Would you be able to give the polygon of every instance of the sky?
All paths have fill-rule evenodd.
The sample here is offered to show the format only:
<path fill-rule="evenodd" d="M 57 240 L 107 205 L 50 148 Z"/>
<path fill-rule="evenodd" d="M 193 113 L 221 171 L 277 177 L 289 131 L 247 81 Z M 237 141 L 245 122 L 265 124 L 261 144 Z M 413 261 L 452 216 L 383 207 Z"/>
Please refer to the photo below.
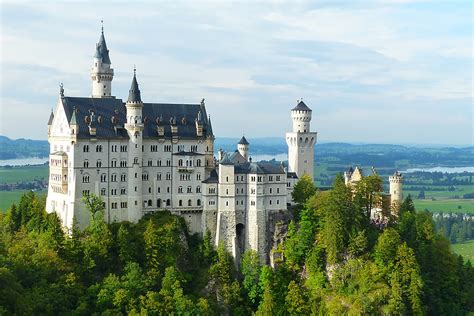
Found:
<path fill-rule="evenodd" d="M 472 145 L 474 137 L 473 116 L 473 5 L 471 1 L 411 1 L 407 0 L 347 1 L 178 1 L 156 2 L 114 1 L 0 1 L 1 18 L 0 67 L 0 134 L 13 138 L 47 139 L 47 120 L 59 97 L 59 83 L 63 82 L 66 96 L 90 96 L 92 87 L 90 73 L 95 46 L 100 36 L 101 19 L 115 74 L 112 85 L 112 95 L 126 100 L 135 64 L 143 102 L 199 103 L 204 97 L 216 137 L 284 137 L 284 133 L 291 130 L 290 110 L 300 98 L 313 110 L 311 126 L 323 143 L 332 141 L 374 143 Z"/>

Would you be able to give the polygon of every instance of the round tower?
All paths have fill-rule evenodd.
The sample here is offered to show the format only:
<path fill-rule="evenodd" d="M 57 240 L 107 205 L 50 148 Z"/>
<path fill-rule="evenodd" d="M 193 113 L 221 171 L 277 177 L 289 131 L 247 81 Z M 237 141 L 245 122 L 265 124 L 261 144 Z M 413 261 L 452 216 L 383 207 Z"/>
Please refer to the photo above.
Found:
<path fill-rule="evenodd" d="M 245 136 L 242 136 L 237 146 L 237 149 L 241 156 L 242 155 L 245 159 L 247 161 L 248 161 L 249 153 L 249 143 L 246 139 Z"/>
<path fill-rule="evenodd" d="M 403 199 L 403 189 L 402 191 L 403 178 L 402 174 L 398 171 L 396 171 L 393 175 L 389 177 L 389 179 L 390 189 L 389 189 L 391 197 L 391 202 L 392 204 L 396 203 L 401 204 Z"/>
<path fill-rule="evenodd" d="M 291 110 L 291 116 L 293 124 L 293 132 L 302 133 L 309 133 L 310 131 L 310 123 L 312 116 L 312 111 L 303 101 L 299 101 L 296 107 Z"/>
<path fill-rule="evenodd" d="M 140 92 L 136 78 L 136 71 L 134 68 L 134 74 L 130 90 L 128 99 L 126 103 L 126 123 L 124 127 L 127 131 L 129 137 L 128 152 L 128 170 L 129 174 L 128 179 L 128 220 L 132 222 L 137 222 L 142 216 L 142 165 L 142 133 L 144 129 L 144 125 L 142 121 L 142 114 L 143 104 Z"/>
<path fill-rule="evenodd" d="M 288 147 L 288 168 L 290 172 L 296 173 L 297 177 L 301 177 L 303 174 L 307 174 L 313 178 L 314 172 L 314 146 L 317 141 L 317 132 L 310 132 L 310 123 L 312 115 L 312 110 L 302 101 L 298 101 L 297 105 L 291 111 L 291 116 L 293 124 L 293 131 L 286 133 L 286 140 Z"/>
<path fill-rule="evenodd" d="M 103 25 L 101 35 L 99 41 L 96 45 L 96 50 L 94 55 L 93 66 L 91 71 L 92 87 L 92 97 L 97 98 L 112 97 L 111 88 L 111 84 L 113 79 L 114 73 L 113 69 L 111 67 L 111 63 L 105 39 L 103 28 Z"/>

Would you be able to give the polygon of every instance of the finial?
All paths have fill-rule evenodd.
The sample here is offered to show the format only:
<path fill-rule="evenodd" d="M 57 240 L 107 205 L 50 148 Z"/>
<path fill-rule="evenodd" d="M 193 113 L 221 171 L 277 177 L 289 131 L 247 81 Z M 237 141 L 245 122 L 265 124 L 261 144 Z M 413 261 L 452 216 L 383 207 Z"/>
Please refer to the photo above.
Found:
<path fill-rule="evenodd" d="M 60 86 L 60 96 L 63 97 L 64 96 L 64 92 L 63 83 L 61 82 L 59 86 Z"/>
<path fill-rule="evenodd" d="M 102 35 L 104 33 L 103 20 L 101 20 L 101 27 Z"/>
<path fill-rule="evenodd" d="M 204 97 L 201 101 L 201 102 L 202 107 L 205 103 L 205 99 Z"/>
<path fill-rule="evenodd" d="M 134 63 L 134 70 L 133 68 L 134 74 L 135 77 L 136 75 L 136 66 Z"/>

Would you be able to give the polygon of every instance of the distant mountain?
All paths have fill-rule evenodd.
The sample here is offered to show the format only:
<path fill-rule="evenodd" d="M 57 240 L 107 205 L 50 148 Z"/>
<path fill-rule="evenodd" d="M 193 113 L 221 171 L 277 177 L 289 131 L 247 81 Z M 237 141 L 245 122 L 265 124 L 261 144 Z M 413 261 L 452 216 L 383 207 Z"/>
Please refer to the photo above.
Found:
<path fill-rule="evenodd" d="M 39 157 L 41 158 L 49 156 L 49 145 L 47 141 L 40 140 L 20 139 L 13 140 L 5 136 L 0 136 L 0 159 L 14 159 L 34 157 Z"/>
<path fill-rule="evenodd" d="M 315 148 L 315 161 L 336 163 L 345 166 L 354 165 L 360 165 L 380 167 L 391 167 L 398 166 L 409 167 L 432 166 L 474 166 L 474 147 L 425 147 L 384 144 L 354 144 L 333 142 L 335 143 L 318 143 Z M 23 139 L 12 140 L 4 136 L 0 136 L 0 159 L 12 159 L 34 157 L 47 157 L 49 153 L 49 145 L 47 141 Z M 250 145 L 250 151 L 254 156 L 263 154 L 272 155 L 287 153 L 287 146 L 284 138 L 278 137 L 270 137 L 266 138 L 248 138 Z M 229 152 L 236 151 L 236 145 L 240 138 L 224 138 L 215 139 L 215 151 L 221 148 Z"/>

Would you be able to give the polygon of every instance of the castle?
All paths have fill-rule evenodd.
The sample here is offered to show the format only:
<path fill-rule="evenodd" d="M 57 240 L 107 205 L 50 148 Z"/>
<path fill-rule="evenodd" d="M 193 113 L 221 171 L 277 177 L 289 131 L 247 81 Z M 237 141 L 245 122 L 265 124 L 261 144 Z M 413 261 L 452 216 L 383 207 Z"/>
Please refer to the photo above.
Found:
<path fill-rule="evenodd" d="M 125 102 L 112 95 L 112 83 L 114 75 L 103 29 L 96 47 L 91 73 L 92 97 L 66 97 L 62 85 L 58 102 L 48 121 L 48 139 L 50 146 L 50 171 L 46 210 L 57 213 L 65 227 L 71 229 L 74 220 L 81 229 L 89 223 L 89 214 L 81 200 L 84 195 L 95 194 L 104 200 L 106 222 L 125 221 L 136 222 L 148 213 L 167 210 L 185 219 L 192 234 L 210 231 L 216 244 L 223 243 L 237 260 L 246 249 L 255 249 L 263 263 L 267 262 L 271 244 L 272 219 L 285 212 L 292 202 L 291 194 L 298 177 L 304 174 L 313 175 L 314 147 L 318 135 L 310 130 L 312 111 L 302 100 L 290 111 L 294 130 L 285 135 L 288 146 L 288 169 L 280 163 L 254 162 L 250 157 L 250 144 L 243 136 L 234 153 L 227 153 L 219 149 L 218 158 L 214 156 L 214 134 L 204 101 L 192 104 L 146 103 L 142 100 L 135 69 L 128 97 Z"/>
<path fill-rule="evenodd" d="M 125 102 L 112 95 L 112 84 L 114 75 L 103 29 L 96 47 L 91 73 L 92 97 L 66 97 L 62 85 L 57 105 L 48 122 L 48 140 L 50 144 L 50 177 L 46 208 L 48 212 L 57 212 L 65 228 L 72 228 L 73 220 L 82 228 L 89 223 L 89 215 L 81 200 L 83 196 L 93 193 L 103 198 L 105 209 L 105 217 L 108 222 L 121 221 L 137 222 L 146 213 L 168 210 L 185 218 L 191 233 L 202 233 L 209 230 L 217 244 L 222 242 L 237 259 L 246 249 L 255 249 L 265 263 L 268 251 L 267 220 L 271 213 L 286 211 L 291 199 L 291 193 L 298 176 L 304 173 L 312 174 L 316 133 L 310 133 L 311 110 L 301 101 L 291 111 L 293 122 L 293 132 L 286 134 L 290 157 L 288 170 L 279 163 L 252 162 L 249 154 L 250 144 L 243 136 L 234 153 L 219 152 L 218 160 L 214 156 L 214 135 L 210 118 L 207 113 L 204 101 L 194 104 L 146 103 L 142 100 L 135 69 L 128 97 Z"/>

